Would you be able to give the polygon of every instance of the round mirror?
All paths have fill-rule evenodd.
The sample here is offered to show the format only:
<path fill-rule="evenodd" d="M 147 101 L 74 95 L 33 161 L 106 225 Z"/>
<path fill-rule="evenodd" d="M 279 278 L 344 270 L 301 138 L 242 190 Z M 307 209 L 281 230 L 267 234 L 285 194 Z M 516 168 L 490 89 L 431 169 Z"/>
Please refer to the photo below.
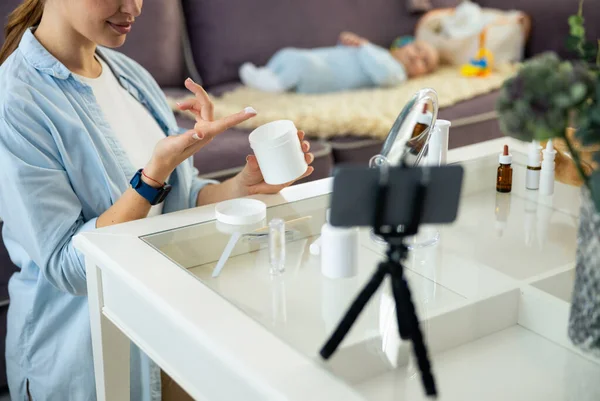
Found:
<path fill-rule="evenodd" d="M 384 166 L 418 166 L 427 154 L 432 129 L 437 121 L 438 109 L 438 98 L 435 90 L 427 88 L 417 92 L 403 108 L 389 132 L 383 145 L 381 153 L 370 159 L 370 167 L 377 168 Z M 410 250 L 433 245 L 439 240 L 439 233 L 434 229 L 420 230 L 420 234 L 410 239 L 407 245 Z M 376 242 L 384 244 L 383 240 L 371 232 L 371 236 Z"/>
<path fill-rule="evenodd" d="M 403 165 L 414 166 L 420 163 L 426 153 L 431 130 L 437 120 L 438 108 L 438 98 L 435 90 L 428 88 L 419 90 L 403 108 L 389 132 L 383 146 L 381 153 L 371 158 L 371 167 L 377 167 L 384 163 L 393 166 Z"/>

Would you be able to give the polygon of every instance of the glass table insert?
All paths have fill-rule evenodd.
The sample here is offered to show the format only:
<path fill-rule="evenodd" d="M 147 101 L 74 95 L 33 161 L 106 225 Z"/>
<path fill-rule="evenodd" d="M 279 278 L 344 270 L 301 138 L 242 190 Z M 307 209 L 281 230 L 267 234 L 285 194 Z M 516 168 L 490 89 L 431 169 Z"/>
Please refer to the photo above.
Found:
<path fill-rule="evenodd" d="M 554 197 L 542 197 L 524 188 L 525 168 L 521 163 L 526 157 L 516 154 L 512 194 L 496 194 L 495 187 L 497 156 L 480 158 L 466 163 L 461 204 L 457 221 L 453 225 L 423 228 L 440 232 L 440 240 L 433 246 L 412 250 L 406 263 L 406 274 L 428 346 L 442 399 L 542 399 L 568 400 L 566 390 L 577 392 L 571 379 L 594 390 L 580 396 L 578 400 L 599 399 L 600 386 L 593 384 L 600 373 L 600 363 L 566 347 L 561 330 L 566 328 L 565 316 L 555 314 L 560 321 L 548 329 L 541 321 L 557 305 L 568 306 L 573 281 L 579 208 L 579 189 L 557 183 Z M 317 353 L 384 255 L 384 247 L 372 239 L 368 229 L 361 230 L 358 275 L 347 279 L 327 279 L 320 272 L 320 257 L 309 254 L 309 246 L 318 238 L 329 203 L 329 196 L 320 196 L 269 208 L 264 225 L 274 217 L 286 220 L 286 270 L 280 275 L 270 275 L 267 230 L 262 227 L 237 234 L 228 227 L 212 221 L 145 236 L 143 240 L 290 346 L 330 371 L 349 384 L 369 400 L 424 399 L 409 343 L 400 340 L 397 333 L 394 302 L 387 282 L 376 293 L 332 359 L 324 364 Z M 480 394 L 478 398 L 472 379 L 506 388 L 496 394 Z M 235 245 L 219 276 L 211 276 L 227 244 Z M 559 378 L 544 387 L 537 381 L 545 374 Z M 550 297 L 533 304 L 527 296 L 539 297 L 540 292 Z M 521 393 L 516 392 L 510 383 L 522 383 L 527 388 Z M 509 370 L 504 376 L 491 377 L 502 367 Z"/>

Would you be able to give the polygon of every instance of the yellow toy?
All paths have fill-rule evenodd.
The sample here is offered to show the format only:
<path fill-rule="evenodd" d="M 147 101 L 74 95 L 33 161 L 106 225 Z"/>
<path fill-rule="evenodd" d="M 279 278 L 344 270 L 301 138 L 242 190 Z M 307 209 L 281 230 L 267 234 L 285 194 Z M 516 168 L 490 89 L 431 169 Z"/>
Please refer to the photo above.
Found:
<path fill-rule="evenodd" d="M 469 77 L 486 77 L 491 74 L 493 65 L 493 56 L 492 52 L 485 48 L 486 34 L 486 28 L 484 28 L 480 34 L 479 39 L 479 49 L 475 57 L 471 60 L 469 64 L 466 64 L 461 67 L 461 75 Z"/>

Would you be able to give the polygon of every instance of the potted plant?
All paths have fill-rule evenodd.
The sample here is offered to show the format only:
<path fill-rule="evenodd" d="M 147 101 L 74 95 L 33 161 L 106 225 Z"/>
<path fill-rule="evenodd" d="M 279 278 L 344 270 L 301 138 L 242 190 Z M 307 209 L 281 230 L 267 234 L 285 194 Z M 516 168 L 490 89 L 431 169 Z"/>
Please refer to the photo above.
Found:
<path fill-rule="evenodd" d="M 502 131 L 507 135 L 526 141 L 552 139 L 565 144 L 568 161 L 578 173 L 582 187 L 582 206 L 581 210 L 575 284 L 569 323 L 569 335 L 574 344 L 584 350 L 600 355 L 600 169 L 597 168 L 600 162 L 600 56 L 600 39 L 590 42 L 586 40 L 583 12 L 584 0 L 580 0 L 578 13 L 569 18 L 570 32 L 567 44 L 579 57 L 574 61 L 562 60 L 554 53 L 545 53 L 524 63 L 517 74 L 503 85 L 496 107 Z"/>

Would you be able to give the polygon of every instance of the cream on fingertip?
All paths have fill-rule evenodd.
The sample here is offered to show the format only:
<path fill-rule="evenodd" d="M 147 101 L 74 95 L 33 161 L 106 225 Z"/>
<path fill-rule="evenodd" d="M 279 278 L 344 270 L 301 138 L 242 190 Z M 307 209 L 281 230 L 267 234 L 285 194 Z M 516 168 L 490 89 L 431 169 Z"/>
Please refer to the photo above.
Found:
<path fill-rule="evenodd" d="M 249 106 L 244 109 L 244 113 L 247 114 L 257 114 L 257 112 L 254 108 Z"/>
<path fill-rule="evenodd" d="M 200 140 L 201 139 L 197 133 L 194 133 L 192 136 L 192 138 L 196 140 Z"/>

